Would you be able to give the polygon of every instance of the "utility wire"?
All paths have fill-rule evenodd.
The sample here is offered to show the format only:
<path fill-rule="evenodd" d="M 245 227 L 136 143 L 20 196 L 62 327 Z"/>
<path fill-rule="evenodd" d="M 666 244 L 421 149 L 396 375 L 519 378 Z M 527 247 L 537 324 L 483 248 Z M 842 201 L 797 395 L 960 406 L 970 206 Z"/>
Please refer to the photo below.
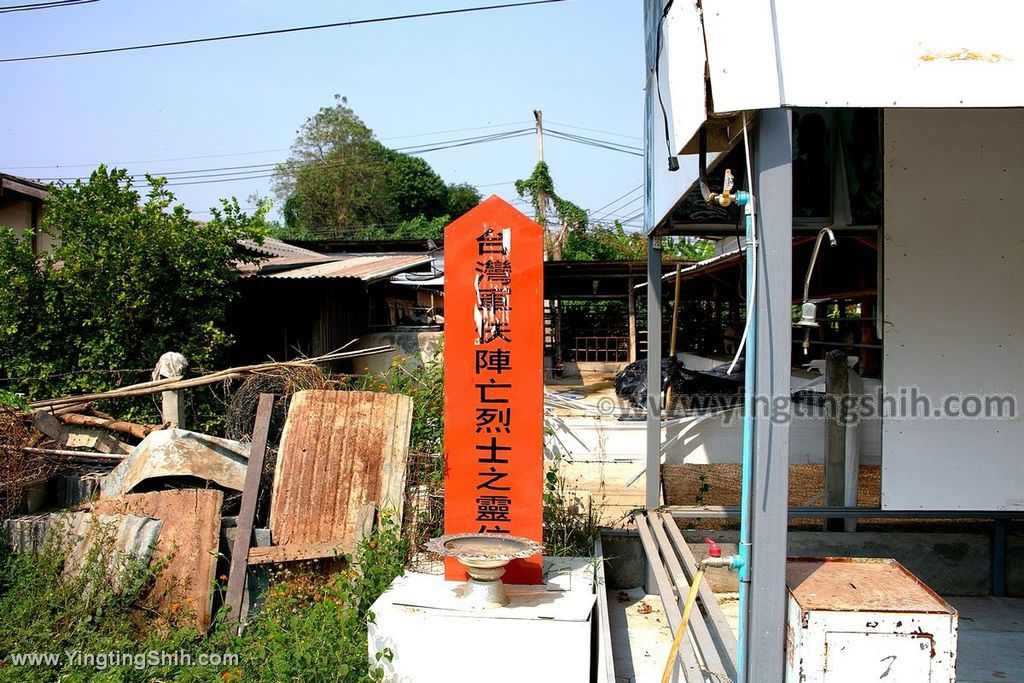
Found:
<path fill-rule="evenodd" d="M 161 172 L 141 173 L 128 175 L 134 180 L 143 180 L 147 174 L 154 177 L 164 177 L 171 181 L 217 177 L 236 175 L 241 179 L 247 179 L 241 176 L 257 173 L 272 173 L 280 163 L 268 163 Z M 534 133 L 533 129 L 522 129 L 516 131 L 450 140 L 436 143 L 398 148 L 394 150 L 414 155 L 439 150 L 498 141 L 531 135 Z M 85 180 L 89 176 L 38 177 L 38 181 L 47 182 Z M 328 168 L 342 166 L 349 162 L 345 161 L 309 164 Z"/>
<path fill-rule="evenodd" d="M 590 132 L 605 133 L 603 134 L 634 140 L 641 141 L 644 139 L 640 136 L 628 135 L 606 130 L 584 127 L 552 120 L 546 120 L 547 123 L 551 123 L 558 126 L 561 126 L 577 130 L 582 130 Z"/>
<path fill-rule="evenodd" d="M 591 215 L 595 215 L 599 213 L 605 209 L 637 191 L 643 189 L 643 184 L 637 187 L 630 190 L 609 202 L 605 205 L 591 212 L 590 211 Z"/>
<path fill-rule="evenodd" d="M 510 3 L 398 15 L 320 24 L 215 36 L 109 48 L 7 58 L 0 59 L 0 63 L 12 63 L 125 52 L 223 41 L 295 33 L 341 27 L 348 27 L 412 19 L 472 13 L 504 9 L 566 2 L 568 0 L 529 0 L 525 2 Z"/>
<path fill-rule="evenodd" d="M 100 1 L 98 0 L 54 0 L 47 2 L 41 2 L 18 5 L 0 6 L 0 13 L 7 13 L 29 11 L 70 7 L 83 4 L 88 4 Z"/>
<path fill-rule="evenodd" d="M 634 148 L 605 141 L 600 141 L 555 130 L 549 129 L 545 129 L 545 135 L 550 135 L 553 137 L 573 142 L 628 154 L 635 156 L 642 157 L 643 153 L 636 148 Z"/>
<path fill-rule="evenodd" d="M 626 210 L 626 208 L 643 199 L 643 195 L 642 193 L 623 204 L 619 205 L 613 209 L 600 216 L 595 216 L 595 219 L 603 219 L 616 214 L 620 214 Z M 629 210 L 633 212 L 633 209 Z"/>
<path fill-rule="evenodd" d="M 499 140 L 501 136 L 518 137 L 520 133 L 532 133 L 534 128 L 522 128 L 504 132 L 473 137 L 448 140 L 396 148 L 396 150 L 411 154 L 442 149 L 451 143 L 473 141 L 478 140 L 482 141 L 493 136 Z M 191 156 L 157 159 L 121 161 L 108 164 L 109 166 L 120 167 L 132 164 L 155 163 L 234 157 L 270 153 L 288 152 L 290 148 L 279 148 L 242 152 Z M 554 131 L 546 130 L 545 133 L 554 133 L 556 137 L 572 142 L 615 147 L 615 151 L 622 151 L 640 154 L 640 149 L 610 141 Z M 446 133 L 477 130 L 521 124 L 526 122 L 511 122 L 513 123 L 453 129 L 400 136 L 380 138 L 380 141 L 424 137 Z M 273 168 L 278 162 L 221 167 L 183 171 L 171 171 L 163 173 L 151 173 L 151 175 L 169 176 L 175 174 L 193 173 L 226 170 L 239 170 L 247 168 Z M 74 168 L 95 168 L 99 163 L 89 164 L 68 164 L 29 166 L 3 166 L 8 170 L 24 170 Z M 51 176 L 37 178 L 42 181 L 80 178 L 84 179 L 88 176 Z M 136 174 L 132 177 L 141 177 L 145 174 Z"/>
<path fill-rule="evenodd" d="M 131 164 L 156 163 L 234 157 L 273 153 L 288 152 L 291 148 L 278 148 L 240 152 L 140 160 L 136 160 L 113 162 L 102 162 L 112 166 L 123 166 Z M 448 133 L 490 129 L 502 127 L 524 125 L 532 122 L 526 120 L 514 122 L 481 126 L 469 127 L 378 138 L 381 142 L 391 140 L 407 139 L 419 137 L 426 137 Z M 101 162 L 91 163 L 45 165 L 27 166 L 12 166 L 6 165 L 2 167 L 9 171 L 14 170 L 28 170 L 74 168 L 96 168 Z"/>

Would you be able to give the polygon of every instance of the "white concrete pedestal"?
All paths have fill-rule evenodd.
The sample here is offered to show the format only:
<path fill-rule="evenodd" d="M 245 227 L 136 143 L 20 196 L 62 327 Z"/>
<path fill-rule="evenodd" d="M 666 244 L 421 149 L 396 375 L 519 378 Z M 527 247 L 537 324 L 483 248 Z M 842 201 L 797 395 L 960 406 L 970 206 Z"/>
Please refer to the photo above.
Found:
<path fill-rule="evenodd" d="M 511 603 L 506 607 L 486 610 L 468 610 L 459 601 L 464 582 L 445 582 L 442 576 L 408 573 L 398 579 L 373 605 L 374 622 L 369 625 L 369 659 L 384 669 L 386 682 L 423 683 L 482 680 L 492 683 L 537 683 L 548 680 L 563 683 L 588 683 L 590 679 L 592 615 L 595 603 L 593 562 L 584 558 L 544 558 L 546 584 L 537 586 L 506 586 Z M 377 653 L 389 650 L 394 654 L 390 662 L 376 659 Z"/>

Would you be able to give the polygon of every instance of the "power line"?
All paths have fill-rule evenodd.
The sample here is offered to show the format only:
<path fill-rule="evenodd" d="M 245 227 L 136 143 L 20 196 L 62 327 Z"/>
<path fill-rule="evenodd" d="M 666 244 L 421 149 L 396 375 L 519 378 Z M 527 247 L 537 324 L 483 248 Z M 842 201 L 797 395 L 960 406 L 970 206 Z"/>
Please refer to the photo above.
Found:
<path fill-rule="evenodd" d="M 12 63 L 125 52 L 177 46 L 188 45 L 267 36 L 380 23 L 403 20 L 481 12 L 495 10 L 566 2 L 568 0 L 529 0 L 523 2 L 434 11 L 346 21 L 224 35 L 109 48 L 8 58 L 0 59 L 0 63 Z"/>
<path fill-rule="evenodd" d="M 580 141 L 611 146 L 630 151 L 641 152 L 643 151 L 641 147 L 597 138 L 580 135 L 552 129 L 547 129 L 558 135 L 575 140 Z"/>
<path fill-rule="evenodd" d="M 48 2 L 40 2 L 18 5 L 0 6 L 0 13 L 7 13 L 29 11 L 70 7 L 83 4 L 89 4 L 100 0 L 52 0 Z"/>
<path fill-rule="evenodd" d="M 18 170 L 30 170 L 72 168 L 94 168 L 102 163 L 106 163 L 110 166 L 125 166 L 131 164 L 143 164 L 221 158 L 228 158 L 273 153 L 289 152 L 290 148 L 269 149 L 239 152 L 141 160 L 131 160 L 127 161 L 45 165 L 3 166 L 7 171 Z M 489 129 L 531 123 L 528 121 L 519 121 L 507 123 L 468 127 L 385 137 L 379 138 L 380 141 L 407 139 L 419 137 L 428 137 L 448 133 Z"/>
<path fill-rule="evenodd" d="M 623 145 L 608 141 L 603 141 L 550 129 L 546 129 L 545 134 L 557 138 L 569 141 L 632 155 L 642 157 L 643 155 L 639 148 Z"/>
<path fill-rule="evenodd" d="M 189 180 L 237 175 L 241 179 L 249 179 L 243 176 L 255 173 L 268 173 L 272 175 L 279 162 L 269 163 L 160 172 L 141 173 L 128 175 L 134 180 L 142 180 L 147 175 L 166 178 L 170 181 Z M 453 148 L 498 141 L 520 137 L 534 133 L 532 129 L 522 129 L 511 131 L 467 138 L 463 138 L 398 148 L 394 150 L 413 155 Z M 63 177 L 42 177 L 37 179 L 44 182 L 84 180 L 87 176 Z M 330 168 L 344 165 L 348 162 L 326 162 L 316 166 Z"/>
<path fill-rule="evenodd" d="M 642 183 L 641 185 L 628 191 L 605 205 L 591 212 L 591 216 L 599 213 L 605 209 L 637 191 L 643 189 Z"/>
<path fill-rule="evenodd" d="M 620 215 L 630 206 L 643 199 L 643 193 L 625 203 L 620 205 L 600 216 L 595 217 L 598 219 L 608 218 L 609 216 L 616 215 Z M 630 209 L 631 213 L 634 209 Z"/>
<path fill-rule="evenodd" d="M 600 129 L 590 128 L 569 124 L 567 123 L 550 120 L 549 123 L 574 129 L 607 134 L 612 136 L 641 141 L 643 140 L 642 136 L 628 135 Z"/>

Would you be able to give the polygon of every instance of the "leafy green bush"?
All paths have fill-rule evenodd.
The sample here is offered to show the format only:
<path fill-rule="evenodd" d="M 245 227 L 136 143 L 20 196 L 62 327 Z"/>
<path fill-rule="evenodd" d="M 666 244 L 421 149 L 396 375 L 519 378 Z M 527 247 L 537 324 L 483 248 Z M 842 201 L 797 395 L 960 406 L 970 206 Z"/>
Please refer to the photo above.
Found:
<path fill-rule="evenodd" d="M 329 681 L 352 682 L 383 679 L 380 672 L 372 670 L 368 659 L 367 624 L 372 618 L 371 605 L 403 570 L 407 547 L 393 514 L 384 514 L 374 534 L 360 542 L 354 558 L 348 558 L 348 567 L 324 580 L 315 574 L 301 574 L 272 588 L 260 614 L 243 635 L 235 640 L 235 651 L 241 653 L 243 680 L 271 683 L 282 681 Z M 218 636 L 228 643 L 223 630 Z M 229 681 L 237 672 L 230 672 Z"/>
<path fill-rule="evenodd" d="M 589 557 L 593 555 L 594 543 L 599 531 L 599 515 L 590 500 L 585 501 L 578 495 L 568 489 L 566 479 L 559 469 L 559 462 L 556 458 L 545 474 L 543 493 L 543 535 L 546 555 L 556 556 Z"/>
<path fill-rule="evenodd" d="M 177 203 L 162 179 L 146 178 L 151 190 L 142 197 L 125 170 L 99 167 L 87 181 L 52 191 L 46 203 L 42 230 L 59 239 L 51 254 L 33 254 L 30 235 L 19 239 L 8 228 L 0 228 L 0 321 L 0 388 L 24 393 L 29 399 L 106 390 L 142 379 L 163 352 L 174 350 L 184 354 L 193 367 L 217 367 L 231 341 L 224 328 L 227 305 L 235 294 L 237 241 L 263 238 L 263 209 L 248 217 L 234 200 L 226 201 L 206 223 L 192 219 L 183 205 Z M 141 401 L 118 417 L 156 415 L 151 402 Z"/>

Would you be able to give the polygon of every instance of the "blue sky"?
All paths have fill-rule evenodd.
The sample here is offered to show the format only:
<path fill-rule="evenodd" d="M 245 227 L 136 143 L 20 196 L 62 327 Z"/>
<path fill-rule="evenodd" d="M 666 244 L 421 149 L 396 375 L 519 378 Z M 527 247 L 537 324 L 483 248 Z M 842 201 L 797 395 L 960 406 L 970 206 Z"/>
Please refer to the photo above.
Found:
<path fill-rule="evenodd" d="M 85 175 L 96 161 L 126 167 L 133 173 L 174 171 L 277 162 L 284 158 L 300 124 L 339 93 L 386 145 L 397 147 L 503 131 L 532 125 L 532 108 L 542 109 L 547 127 L 640 147 L 643 128 L 643 57 L 642 4 L 637 0 L 572 0 L 562 3 L 144 51 L 0 65 L 5 94 L 0 105 L 0 170 L 32 178 Z M 118 46 L 490 4 L 481 0 L 433 0 L 374 2 L 238 0 L 103 0 L 75 7 L 0 14 L 0 58 Z M 544 150 L 559 194 L 592 211 L 623 195 L 639 198 L 642 158 L 547 137 Z M 516 196 L 511 181 L 528 176 L 537 157 L 534 138 L 524 137 L 423 155 L 447 182 L 467 182 L 511 200 Z M 223 196 L 271 195 L 269 179 L 174 186 L 175 194 L 200 217 Z M 639 200 L 622 207 L 611 205 L 611 215 L 632 216 L 643 208 Z M 1 0 L 3 6 L 22 4 L 28 0 Z"/>

